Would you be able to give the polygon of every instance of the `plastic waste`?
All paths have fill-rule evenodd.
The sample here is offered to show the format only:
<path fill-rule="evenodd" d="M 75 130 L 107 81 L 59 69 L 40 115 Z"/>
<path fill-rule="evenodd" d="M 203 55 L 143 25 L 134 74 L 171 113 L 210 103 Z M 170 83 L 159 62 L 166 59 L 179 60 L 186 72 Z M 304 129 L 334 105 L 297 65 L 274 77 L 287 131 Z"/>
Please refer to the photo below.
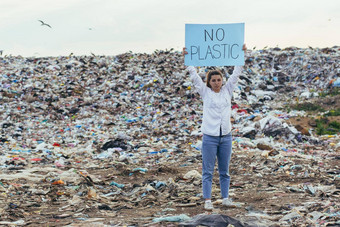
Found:
<path fill-rule="evenodd" d="M 202 201 L 201 180 L 202 102 L 186 72 L 179 52 L 158 50 L 151 54 L 126 53 L 115 56 L 101 56 L 93 54 L 86 56 L 30 57 L 2 55 L 0 59 L 0 125 L 1 129 L 0 142 L 0 199 L 1 225 L 16 225 L 13 219 L 24 225 L 33 221 L 25 214 L 43 211 L 49 213 L 50 203 L 54 204 L 53 216 L 40 216 L 42 224 L 53 218 L 57 220 L 72 218 L 78 222 L 99 221 L 89 216 L 121 215 L 125 222 L 114 219 L 108 224 L 117 226 L 135 224 L 146 225 L 155 217 L 164 215 L 161 209 L 147 217 L 130 217 L 132 212 L 157 207 L 165 207 L 188 213 L 186 207 L 199 206 Z M 267 209 L 246 214 L 236 207 L 237 218 L 244 220 L 252 217 L 254 224 L 270 226 L 264 219 L 273 221 L 279 225 L 336 225 L 340 216 L 337 202 L 339 175 L 333 164 L 339 159 L 340 138 L 338 134 L 321 136 L 317 134 L 317 120 L 323 119 L 323 112 L 318 110 L 313 113 L 292 108 L 315 100 L 319 107 L 338 107 L 339 67 L 339 46 L 328 48 L 266 48 L 262 50 L 249 50 L 244 69 L 233 94 L 231 111 L 232 118 L 233 152 L 230 169 L 231 181 L 230 196 L 239 199 L 241 203 L 266 205 Z M 201 66 L 197 71 L 204 81 L 208 69 Z M 221 193 L 213 182 L 213 199 Z M 220 67 L 230 77 L 233 67 Z M 327 114 L 336 115 L 338 109 L 332 109 Z M 304 119 L 313 117 L 314 121 L 308 122 Z M 130 182 L 125 185 L 117 182 Z"/>
<path fill-rule="evenodd" d="M 216 214 L 207 215 L 203 214 L 199 214 L 201 215 L 197 215 L 190 219 L 190 220 L 179 223 L 179 226 L 217 226 L 227 226 L 231 225 L 237 227 L 247 227 L 251 225 L 249 225 L 226 215 Z"/>
<path fill-rule="evenodd" d="M 185 214 L 181 214 L 181 215 L 172 216 L 164 217 L 155 218 L 151 221 L 158 223 L 156 222 L 161 222 L 165 221 L 170 222 L 176 222 L 185 221 L 190 219 L 190 217 Z"/>
<path fill-rule="evenodd" d="M 124 184 L 120 184 L 116 182 L 112 181 L 110 184 L 110 185 L 115 186 L 119 188 L 123 188 L 126 186 Z"/>

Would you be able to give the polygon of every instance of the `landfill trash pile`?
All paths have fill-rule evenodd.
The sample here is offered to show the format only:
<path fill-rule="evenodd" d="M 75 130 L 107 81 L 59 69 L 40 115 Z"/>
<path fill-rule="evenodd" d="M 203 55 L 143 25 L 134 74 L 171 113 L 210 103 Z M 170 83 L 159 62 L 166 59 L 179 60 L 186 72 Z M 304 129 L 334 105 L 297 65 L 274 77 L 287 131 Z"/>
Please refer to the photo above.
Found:
<path fill-rule="evenodd" d="M 213 193 L 214 210 L 211 214 L 204 211 L 201 190 L 201 138 L 202 102 L 193 87 L 185 69 L 181 53 L 171 50 L 158 50 L 151 54 L 126 53 L 115 56 L 86 56 L 36 57 L 0 56 L 0 125 L 1 129 L 0 146 L 0 225 L 19 226 L 84 226 L 89 225 L 104 226 L 143 225 L 158 226 L 169 224 L 187 226 L 191 223 L 200 224 L 213 221 L 216 215 L 227 225 L 227 219 L 240 226 L 279 226 L 304 225 L 335 226 L 340 224 L 339 196 L 340 192 L 340 131 L 336 127 L 340 119 L 335 113 L 328 118 L 336 125 L 328 130 L 334 134 L 318 134 L 319 121 L 325 114 L 334 113 L 340 109 L 340 95 L 328 96 L 321 95 L 330 91 L 335 92 L 340 86 L 340 47 L 318 49 L 292 47 L 284 49 L 275 48 L 248 51 L 245 66 L 234 94 L 232 110 L 233 130 L 233 154 L 231 164 L 231 196 L 237 206 L 233 208 L 223 208 L 219 196 L 218 176 L 214 176 Z M 307 103 L 323 107 L 315 112 L 292 108 Z M 221 70 L 230 75 L 234 67 L 222 67 Z M 202 67 L 197 69 L 203 79 L 207 68 Z"/>

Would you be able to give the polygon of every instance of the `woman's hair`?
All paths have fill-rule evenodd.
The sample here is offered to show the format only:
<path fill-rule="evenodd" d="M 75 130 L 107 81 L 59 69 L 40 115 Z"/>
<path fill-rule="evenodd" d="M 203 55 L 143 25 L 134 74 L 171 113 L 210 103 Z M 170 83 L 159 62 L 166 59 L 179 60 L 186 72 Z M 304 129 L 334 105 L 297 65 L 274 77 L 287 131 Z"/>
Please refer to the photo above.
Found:
<path fill-rule="evenodd" d="M 206 80 L 207 78 L 206 83 L 207 87 L 211 88 L 210 84 L 209 83 L 213 75 L 220 75 L 223 80 L 223 76 L 221 71 L 217 70 L 209 70 L 206 75 Z"/>

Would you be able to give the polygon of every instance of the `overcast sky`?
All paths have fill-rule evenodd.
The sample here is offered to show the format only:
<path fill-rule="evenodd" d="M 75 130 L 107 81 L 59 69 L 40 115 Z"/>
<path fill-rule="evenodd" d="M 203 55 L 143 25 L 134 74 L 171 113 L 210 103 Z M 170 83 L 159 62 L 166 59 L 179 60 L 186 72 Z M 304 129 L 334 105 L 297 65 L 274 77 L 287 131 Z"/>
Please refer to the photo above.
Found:
<path fill-rule="evenodd" d="M 165 50 L 171 48 L 179 51 L 185 44 L 185 23 L 212 24 L 235 23 L 245 23 L 245 41 L 248 48 L 279 47 L 283 48 L 288 46 L 305 47 L 331 47 L 340 44 L 340 0 L 194 0 L 54 0 L 0 0 L 0 50 L 3 50 L 3 55 L 42 56 L 51 56 L 68 55 L 72 52 L 76 55 L 88 55 L 92 53 L 99 55 L 115 55 L 131 51 L 135 53 L 150 53 L 157 49 Z M 53 28 L 42 26 L 38 20 L 42 20 Z"/>

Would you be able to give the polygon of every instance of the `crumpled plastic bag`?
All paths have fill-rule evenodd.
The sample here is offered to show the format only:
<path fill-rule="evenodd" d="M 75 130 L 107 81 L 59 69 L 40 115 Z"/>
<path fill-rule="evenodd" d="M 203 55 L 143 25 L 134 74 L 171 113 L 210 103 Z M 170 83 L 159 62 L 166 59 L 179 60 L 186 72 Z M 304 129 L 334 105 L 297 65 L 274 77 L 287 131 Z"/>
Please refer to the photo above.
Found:
<path fill-rule="evenodd" d="M 190 219 L 190 217 L 184 214 L 180 214 L 182 215 L 172 216 L 165 217 L 155 218 L 154 217 L 153 222 L 160 222 L 165 221 L 172 222 L 176 222 L 188 220 Z"/>

